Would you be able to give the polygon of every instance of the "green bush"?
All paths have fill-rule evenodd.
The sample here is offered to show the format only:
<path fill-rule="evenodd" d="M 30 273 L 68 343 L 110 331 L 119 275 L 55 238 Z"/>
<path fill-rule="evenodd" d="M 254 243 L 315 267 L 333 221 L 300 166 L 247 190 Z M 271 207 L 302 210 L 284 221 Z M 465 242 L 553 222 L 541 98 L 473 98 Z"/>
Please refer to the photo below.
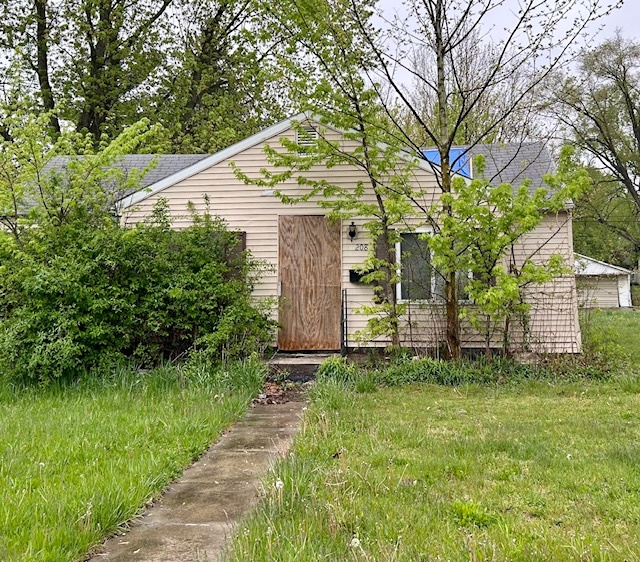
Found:
<path fill-rule="evenodd" d="M 81 213 L 61 224 L 34 227 L 23 234 L 19 244 L 7 236 L 0 246 L 0 364 L 5 374 L 14 379 L 44 382 L 58 378 L 74 378 L 81 372 L 129 357 L 144 367 L 184 355 L 195 349 L 208 350 L 209 358 L 232 359 L 248 355 L 271 339 L 273 324 L 265 311 L 254 307 L 250 298 L 258 266 L 247 253 L 239 250 L 237 237 L 217 217 L 193 215 L 193 226 L 180 231 L 172 230 L 166 206 L 160 203 L 149 222 L 130 229 L 121 228 L 113 220 L 91 225 Z"/>

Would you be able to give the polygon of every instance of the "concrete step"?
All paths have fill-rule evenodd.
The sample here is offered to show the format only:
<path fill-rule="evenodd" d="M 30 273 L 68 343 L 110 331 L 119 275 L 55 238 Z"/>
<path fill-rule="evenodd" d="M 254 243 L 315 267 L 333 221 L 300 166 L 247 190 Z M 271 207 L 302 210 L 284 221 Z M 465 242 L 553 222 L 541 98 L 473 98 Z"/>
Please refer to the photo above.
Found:
<path fill-rule="evenodd" d="M 334 357 L 338 357 L 339 353 L 281 353 L 279 352 L 267 361 L 270 376 L 282 377 L 293 382 L 307 382 L 314 379 L 317 370 L 320 364 L 329 358 Z"/>

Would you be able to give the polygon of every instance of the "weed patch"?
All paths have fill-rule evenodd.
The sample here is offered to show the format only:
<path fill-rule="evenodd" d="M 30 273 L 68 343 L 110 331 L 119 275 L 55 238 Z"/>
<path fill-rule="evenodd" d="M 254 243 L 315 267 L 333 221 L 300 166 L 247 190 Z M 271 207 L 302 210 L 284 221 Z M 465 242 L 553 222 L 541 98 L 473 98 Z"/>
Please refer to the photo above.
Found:
<path fill-rule="evenodd" d="M 258 361 L 228 366 L 225 370 L 206 370 L 203 365 L 189 365 L 184 368 L 166 366 L 146 372 L 120 368 L 98 376 L 83 376 L 71 384 L 55 383 L 46 388 L 11 389 L 5 386 L 0 393 L 0 537 L 0 560 L 44 561 L 80 560 L 88 550 L 131 518 L 215 440 L 226 426 L 243 413 L 250 399 L 259 389 L 265 374 L 263 366 Z"/>
<path fill-rule="evenodd" d="M 508 359 L 445 361 L 431 358 L 403 357 L 393 360 L 389 364 L 378 367 L 368 367 L 348 362 L 345 358 L 337 357 L 328 360 L 319 368 L 318 381 L 333 381 L 332 384 L 358 392 L 372 392 L 379 386 L 399 386 L 414 383 L 427 383 L 448 386 L 457 386 L 473 384 L 490 385 L 518 384 L 536 380 L 552 382 L 591 379 L 605 379 L 612 376 L 612 372 L 588 363 L 583 363 L 578 359 L 549 359 L 540 364 L 534 365 L 521 364 Z"/>

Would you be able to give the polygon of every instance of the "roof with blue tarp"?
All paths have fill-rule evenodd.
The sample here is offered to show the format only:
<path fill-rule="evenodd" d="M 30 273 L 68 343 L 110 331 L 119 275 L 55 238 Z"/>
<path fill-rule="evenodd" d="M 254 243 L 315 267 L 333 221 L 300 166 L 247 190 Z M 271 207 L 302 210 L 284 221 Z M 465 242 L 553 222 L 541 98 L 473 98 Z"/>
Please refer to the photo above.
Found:
<path fill-rule="evenodd" d="M 531 142 L 527 143 L 511 143 L 479 144 L 470 148 L 464 147 L 451 148 L 450 161 L 452 165 L 452 170 L 467 178 L 472 178 L 474 170 L 471 163 L 474 156 L 480 155 L 484 156 L 485 166 L 483 175 L 493 184 L 504 183 L 511 183 L 515 189 L 526 179 L 531 181 L 529 190 L 533 192 L 540 187 L 546 187 L 543 180 L 544 175 L 555 171 L 555 167 L 550 153 L 543 142 Z M 423 153 L 426 159 L 436 165 L 440 164 L 440 158 L 437 149 L 424 149 Z"/>

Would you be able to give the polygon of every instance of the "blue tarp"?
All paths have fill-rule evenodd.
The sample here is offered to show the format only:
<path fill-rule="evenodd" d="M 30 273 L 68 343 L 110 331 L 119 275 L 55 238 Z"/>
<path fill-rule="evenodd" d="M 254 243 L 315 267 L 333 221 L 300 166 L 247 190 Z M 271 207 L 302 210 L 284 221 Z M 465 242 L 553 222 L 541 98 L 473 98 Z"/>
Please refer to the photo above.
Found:
<path fill-rule="evenodd" d="M 467 149 L 463 147 L 459 148 L 452 148 L 449 153 L 450 157 L 450 162 L 452 166 L 452 171 L 458 173 L 463 176 L 471 179 L 471 162 L 469 154 L 464 154 Z M 440 155 L 437 149 L 426 149 L 422 151 L 427 160 L 437 165 L 440 165 Z"/>

